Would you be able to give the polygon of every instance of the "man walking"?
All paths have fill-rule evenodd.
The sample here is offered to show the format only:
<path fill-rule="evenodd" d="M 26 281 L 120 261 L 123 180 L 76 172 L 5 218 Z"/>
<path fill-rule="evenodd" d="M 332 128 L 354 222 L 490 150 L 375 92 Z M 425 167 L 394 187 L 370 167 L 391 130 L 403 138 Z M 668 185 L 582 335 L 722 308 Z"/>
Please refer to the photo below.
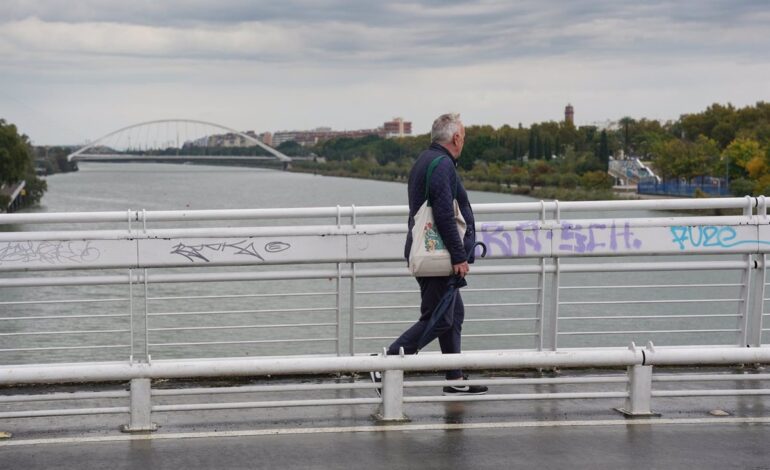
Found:
<path fill-rule="evenodd" d="M 456 171 L 456 166 L 464 145 L 465 130 L 458 114 L 451 113 L 440 116 L 433 122 L 430 147 L 421 153 L 411 170 L 408 183 L 409 213 L 407 238 L 405 248 L 405 256 L 408 260 L 412 242 L 412 229 L 415 223 L 414 216 L 426 200 L 426 179 L 428 168 L 435 159 L 442 157 L 432 174 L 429 187 L 429 194 L 437 231 L 450 255 L 454 274 L 463 278 L 469 271 L 469 263 L 473 263 L 475 238 L 475 222 L 468 196 Z M 421 294 L 420 319 L 391 344 L 387 351 L 387 355 L 397 355 L 401 347 L 407 355 L 417 353 L 417 344 L 427 325 L 433 311 L 447 290 L 450 276 L 437 277 L 416 277 Z M 461 333 L 464 316 L 464 307 L 459 291 L 454 306 L 453 321 L 451 327 L 438 337 L 442 354 L 457 354 L 461 352 Z M 444 395 L 484 394 L 488 391 L 486 386 L 459 384 L 442 388 Z M 461 238 L 455 219 L 453 201 L 455 197 L 467 226 L 465 235 Z M 466 380 L 461 370 L 448 370 L 445 375 L 447 380 Z"/>

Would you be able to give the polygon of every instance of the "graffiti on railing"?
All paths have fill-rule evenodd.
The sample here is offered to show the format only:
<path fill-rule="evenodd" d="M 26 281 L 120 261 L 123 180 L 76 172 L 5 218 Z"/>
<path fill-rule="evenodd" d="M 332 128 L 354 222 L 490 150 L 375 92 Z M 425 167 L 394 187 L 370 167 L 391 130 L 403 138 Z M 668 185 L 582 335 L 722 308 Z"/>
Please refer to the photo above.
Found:
<path fill-rule="evenodd" d="M 581 254 L 589 254 L 602 250 L 608 250 L 613 252 L 641 250 L 643 242 L 634 233 L 631 229 L 629 221 L 625 221 L 620 225 L 614 221 L 610 224 L 592 223 L 585 225 L 565 221 L 560 223 L 560 230 L 555 232 L 559 234 L 554 247 L 563 252 L 569 252 Z M 513 230 L 506 230 L 502 223 L 482 223 L 481 233 L 481 240 L 488 247 L 490 256 L 517 256 L 538 255 L 543 253 L 544 243 L 553 240 L 554 230 L 542 230 L 538 222 L 527 222 L 516 225 Z"/>
<path fill-rule="evenodd" d="M 602 249 L 608 249 L 613 252 L 639 250 L 642 246 L 642 241 L 636 237 L 631 230 L 630 223 L 626 220 L 620 228 L 614 220 L 610 225 L 599 223 L 591 223 L 586 226 L 569 222 L 562 222 L 558 250 L 577 253 L 592 253 Z M 553 237 L 553 233 L 549 232 L 548 236 Z"/>
<path fill-rule="evenodd" d="M 91 262 L 99 259 L 101 253 L 97 248 L 92 246 L 92 241 L 21 241 L 0 243 L 0 266 L 4 263 L 44 263 L 48 264 L 81 263 Z"/>
<path fill-rule="evenodd" d="M 483 223 L 481 229 L 481 240 L 487 247 L 489 255 L 496 256 L 525 256 L 529 253 L 541 254 L 543 246 L 540 238 L 541 234 L 540 228 L 537 222 L 526 222 L 516 226 L 514 231 L 516 239 L 512 236 L 510 231 L 506 231 L 504 227 L 501 223 Z"/>
<path fill-rule="evenodd" d="M 736 229 L 730 226 L 720 226 L 709 225 L 705 226 L 671 226 L 670 230 L 673 236 L 673 241 L 681 251 L 690 248 L 729 248 L 741 245 L 750 244 L 763 244 L 770 245 L 770 241 L 754 239 L 739 239 Z"/>
<path fill-rule="evenodd" d="M 172 247 L 170 254 L 174 254 L 182 256 L 192 262 L 198 261 L 210 262 L 212 257 L 218 254 L 241 255 L 255 258 L 261 261 L 265 261 L 263 257 L 255 246 L 253 241 L 247 240 L 243 240 L 236 242 L 223 242 L 205 243 L 194 245 L 187 245 L 184 243 L 179 243 Z M 276 253 L 284 251 L 292 247 L 287 243 L 276 241 L 265 244 L 264 251 L 270 253 Z"/>

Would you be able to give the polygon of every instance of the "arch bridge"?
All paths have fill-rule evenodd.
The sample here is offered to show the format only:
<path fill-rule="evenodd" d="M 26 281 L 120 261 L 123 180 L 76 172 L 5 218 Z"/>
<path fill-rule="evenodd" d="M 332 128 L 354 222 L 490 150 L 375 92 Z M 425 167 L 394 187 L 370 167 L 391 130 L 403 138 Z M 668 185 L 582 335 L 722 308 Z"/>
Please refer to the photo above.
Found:
<path fill-rule="evenodd" d="M 260 141 L 257 137 L 217 123 L 190 119 L 163 119 L 143 122 L 118 129 L 99 138 L 68 155 L 68 161 L 175 161 L 256 160 L 277 161 L 287 165 L 296 158 L 288 156 Z M 221 155 L 225 151 L 230 153 L 226 155 Z"/>

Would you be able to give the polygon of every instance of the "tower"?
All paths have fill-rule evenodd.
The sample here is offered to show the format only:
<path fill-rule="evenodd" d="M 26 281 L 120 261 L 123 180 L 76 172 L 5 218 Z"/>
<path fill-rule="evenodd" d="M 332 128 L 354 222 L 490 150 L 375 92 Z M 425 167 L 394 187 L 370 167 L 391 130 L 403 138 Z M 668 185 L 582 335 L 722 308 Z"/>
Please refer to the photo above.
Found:
<path fill-rule="evenodd" d="M 572 105 L 568 104 L 565 109 L 565 122 L 574 125 L 574 110 Z"/>

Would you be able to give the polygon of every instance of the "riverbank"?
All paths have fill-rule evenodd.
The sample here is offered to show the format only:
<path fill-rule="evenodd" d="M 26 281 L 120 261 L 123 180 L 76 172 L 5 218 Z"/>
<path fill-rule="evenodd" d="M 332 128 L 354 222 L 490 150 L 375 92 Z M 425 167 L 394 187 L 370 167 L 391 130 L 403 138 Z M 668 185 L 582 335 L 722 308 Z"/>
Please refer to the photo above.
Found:
<path fill-rule="evenodd" d="M 470 180 L 466 178 L 463 182 L 467 190 L 526 196 L 538 199 L 556 199 L 562 201 L 583 201 L 629 199 L 635 199 L 636 194 L 629 194 L 628 197 L 624 197 L 610 190 L 590 190 L 581 188 L 541 187 L 530 188 L 529 186 L 521 186 L 493 181 L 486 181 Z M 300 173 L 307 173 L 328 176 L 406 183 L 408 179 L 408 170 L 395 167 L 381 167 L 374 171 L 357 171 L 352 169 L 336 168 L 325 168 L 319 164 L 294 163 L 289 171 Z"/>

